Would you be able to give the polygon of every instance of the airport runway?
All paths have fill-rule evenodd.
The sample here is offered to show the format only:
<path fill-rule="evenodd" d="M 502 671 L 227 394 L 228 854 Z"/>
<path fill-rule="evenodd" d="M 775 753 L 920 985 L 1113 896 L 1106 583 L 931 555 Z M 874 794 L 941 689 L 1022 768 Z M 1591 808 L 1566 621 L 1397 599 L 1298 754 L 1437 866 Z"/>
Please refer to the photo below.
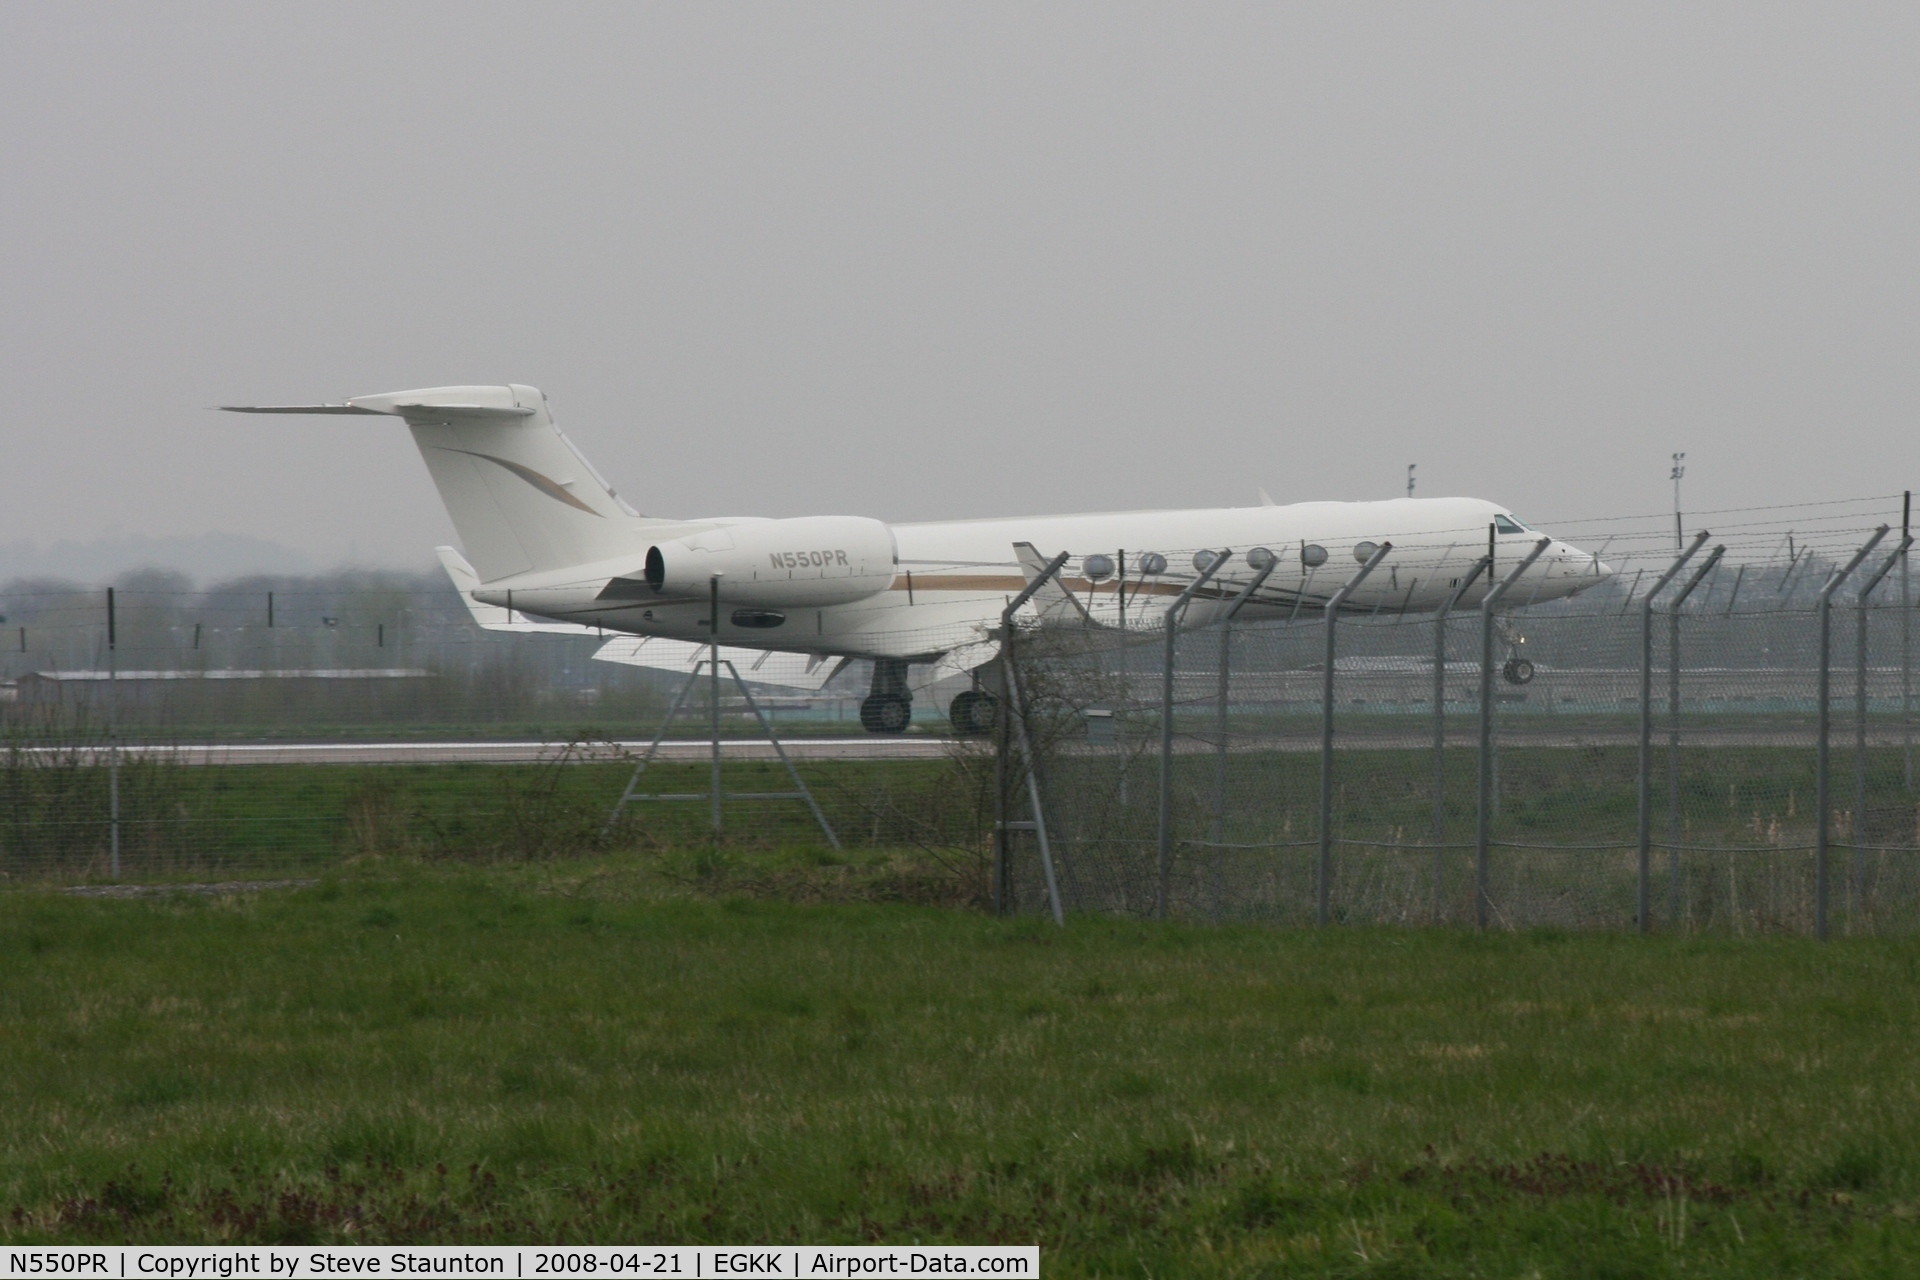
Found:
<path fill-rule="evenodd" d="M 123 758 L 151 756 L 186 765 L 309 764 L 435 764 L 458 763 L 521 764 L 553 760 L 568 750 L 565 742 L 489 742 L 285 743 L 124 745 Z M 952 740 L 935 737 L 850 737 L 781 739 L 790 759 L 857 761 L 933 759 L 945 757 Z M 648 747 L 648 740 L 592 743 L 575 751 L 574 759 L 584 762 L 635 759 Z M 723 758 L 730 760 L 777 760 L 775 749 L 766 739 L 722 739 Z M 655 758 L 662 761 L 704 761 L 711 757 L 709 741 L 671 740 L 662 744 Z M 104 746 L 72 748 L 31 748 L 29 754 L 99 758 L 108 752 Z"/>
<path fill-rule="evenodd" d="M 183 765 L 388 764 L 527 764 L 558 759 L 569 744 L 555 741 L 452 741 L 438 742 L 179 744 L 122 746 L 123 758 L 156 757 Z M 802 761 L 932 760 L 947 757 L 956 740 L 929 735 L 895 737 L 853 736 L 780 740 L 790 759 Z M 1502 750 L 1631 746 L 1638 742 L 1637 728 L 1629 723 L 1555 724 L 1549 716 L 1501 724 L 1496 737 Z M 1682 745 L 1695 748 L 1756 747 L 1813 747 L 1812 725 L 1789 720 L 1774 725 L 1691 726 L 1682 734 Z M 1431 744 L 1430 723 L 1408 716 L 1403 726 L 1383 727 L 1378 724 L 1339 728 L 1335 746 L 1342 750 L 1421 750 Z M 1303 754 L 1321 749 L 1317 726 L 1305 725 L 1282 734 L 1235 735 L 1229 748 L 1232 753 L 1271 751 Z M 634 760 L 647 748 L 648 740 L 627 740 L 576 747 L 572 758 L 579 763 Z M 776 761 L 775 749 L 765 738 L 722 739 L 722 758 L 735 761 Z M 655 758 L 664 762 L 697 762 L 709 759 L 709 741 L 680 739 L 663 742 Z M 1450 717 L 1447 740 L 1451 749 L 1471 750 L 1475 733 L 1472 723 Z M 100 759 L 108 749 L 97 746 L 29 748 L 26 753 Z M 1176 738 L 1175 754 L 1198 754 L 1216 750 L 1203 731 Z M 1867 738 L 1871 747 L 1899 747 L 1904 738 L 1897 726 L 1874 725 Z M 1836 726 L 1832 741 L 1836 751 L 1852 747 L 1852 728 Z M 1063 743 L 1067 754 L 1106 753 L 1114 748 Z M 1654 743 L 1664 747 L 1666 730 L 1656 724 Z M 990 749 L 983 740 L 974 749 Z"/>

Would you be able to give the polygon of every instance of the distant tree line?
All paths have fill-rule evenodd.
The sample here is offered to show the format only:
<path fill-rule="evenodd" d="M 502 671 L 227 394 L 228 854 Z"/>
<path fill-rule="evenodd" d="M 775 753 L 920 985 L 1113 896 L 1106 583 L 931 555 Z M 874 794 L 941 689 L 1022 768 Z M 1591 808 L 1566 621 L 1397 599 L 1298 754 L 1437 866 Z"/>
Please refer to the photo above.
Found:
<path fill-rule="evenodd" d="M 627 731 L 658 718 L 674 676 L 590 660 L 599 638 L 486 632 L 477 626 L 448 580 L 440 574 L 353 570 L 311 576 L 253 576 L 198 586 L 182 574 L 146 569 L 114 580 L 111 638 L 106 588 L 52 579 L 17 579 L 0 587 L 0 677 L 5 715 L 16 730 L 107 722 L 106 685 L 73 676 L 113 670 L 130 675 L 111 690 L 113 710 L 127 731 L 180 733 L 365 726 L 521 727 L 548 733 Z M 233 672 L 406 672 L 354 678 L 288 677 L 231 678 Z M 219 672 L 229 678 L 150 678 L 154 672 L 176 677 Z"/>

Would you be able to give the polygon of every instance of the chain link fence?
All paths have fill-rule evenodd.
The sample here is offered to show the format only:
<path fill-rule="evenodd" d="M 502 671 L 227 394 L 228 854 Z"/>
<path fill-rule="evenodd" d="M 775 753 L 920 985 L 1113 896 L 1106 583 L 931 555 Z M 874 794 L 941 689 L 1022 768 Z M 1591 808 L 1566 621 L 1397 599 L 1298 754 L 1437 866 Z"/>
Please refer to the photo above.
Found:
<path fill-rule="evenodd" d="M 962 872 L 982 851 L 987 788 L 969 781 L 992 763 L 951 759 L 936 736 L 896 760 L 868 760 L 858 707 L 868 673 L 859 663 L 820 691 L 760 687 L 752 706 L 736 684 L 593 658 L 608 636 L 496 633 L 481 629 L 443 578 L 360 574 L 301 580 L 261 579 L 197 589 L 168 575 L 137 574 L 108 589 L 15 580 L 0 594 L 0 884 L 304 874 L 362 856 L 546 859 L 617 849 L 672 851 L 732 846 L 793 849 L 926 847 Z M 721 833 L 708 803 L 615 805 L 649 742 L 664 731 L 664 754 L 651 762 L 640 792 L 692 796 L 712 785 L 706 738 L 716 722 L 727 740 Z M 746 802 L 795 785 L 761 730 L 763 716 L 783 739 L 813 743 L 796 765 L 825 822 L 803 801 Z M 929 632 L 924 643 L 933 651 L 982 637 Z M 935 699 L 920 697 L 920 735 Z M 684 714 L 663 724 L 679 694 Z"/>
<path fill-rule="evenodd" d="M 1827 934 L 1903 932 L 1920 925 L 1920 792 L 1915 785 L 1911 612 L 1899 534 L 1883 535 L 1860 556 L 1736 566 L 1709 552 L 1617 578 L 1604 589 L 1556 604 L 1408 615 L 1301 611 L 1281 620 L 1178 625 L 1170 646 L 1165 623 L 1129 632 L 1064 624 L 1022 631 L 1010 651 L 1018 694 L 1005 781 L 997 883 L 1004 908 L 1299 926 L 1348 923 Z"/>
<path fill-rule="evenodd" d="M 838 696 L 765 706 L 783 736 L 840 737 L 848 750 L 797 764 L 841 843 L 917 847 L 980 872 L 1000 908 L 1303 926 L 1341 922 L 1825 934 L 1900 932 L 1920 913 L 1920 787 L 1916 786 L 1912 584 L 1894 532 L 1865 549 L 1864 501 L 1722 521 L 1725 555 L 1702 546 L 1678 569 L 1671 524 L 1565 529 L 1618 568 L 1612 581 L 1565 602 L 1506 598 L 1489 614 L 1471 594 L 1443 614 L 1297 609 L 1283 617 L 1222 623 L 1143 606 L 1123 626 L 1019 622 L 1005 651 L 971 682 L 962 669 L 994 652 L 983 628 L 928 630 L 921 651 L 968 654 L 939 691 L 921 687 L 914 733 L 929 749 L 910 761 L 860 758 L 862 672 L 849 671 Z M 715 844 L 708 804 L 633 804 L 611 829 L 606 819 L 685 676 L 590 661 L 598 638 L 485 633 L 438 580 L 344 575 L 331 580 L 253 581 L 199 590 L 153 577 L 121 580 L 111 627 L 103 590 L 16 581 L 0 593 L 0 880 L 226 875 L 318 867 L 361 854 L 553 857 L 584 849 Z M 547 744 L 513 769 L 410 755 L 410 763 L 240 765 L 245 753 L 274 743 L 477 742 L 512 738 Z M 829 842 L 805 804 L 784 800 L 727 807 L 726 838 L 802 849 Z M 643 781 L 647 793 L 696 796 L 714 777 L 706 760 L 662 757 Z M 742 795 L 790 790 L 791 779 L 768 754 L 729 758 L 724 789 Z M 958 692 L 992 734 L 948 737 L 942 713 Z M 704 739 L 716 717 L 698 688 L 675 735 Z M 758 733 L 748 709 L 728 703 L 719 718 L 729 737 Z M 1232 592 L 1245 583 L 1244 554 L 1219 579 Z"/>

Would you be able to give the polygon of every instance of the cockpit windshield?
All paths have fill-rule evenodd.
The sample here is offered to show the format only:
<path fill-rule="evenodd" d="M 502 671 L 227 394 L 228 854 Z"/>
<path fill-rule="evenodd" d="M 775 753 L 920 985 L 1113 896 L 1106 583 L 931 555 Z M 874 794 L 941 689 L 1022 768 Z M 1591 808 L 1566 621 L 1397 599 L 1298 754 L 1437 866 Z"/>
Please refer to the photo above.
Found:
<path fill-rule="evenodd" d="M 1493 521 L 1497 531 L 1502 534 L 1533 532 L 1530 528 L 1511 515 L 1500 514 L 1494 516 Z"/>

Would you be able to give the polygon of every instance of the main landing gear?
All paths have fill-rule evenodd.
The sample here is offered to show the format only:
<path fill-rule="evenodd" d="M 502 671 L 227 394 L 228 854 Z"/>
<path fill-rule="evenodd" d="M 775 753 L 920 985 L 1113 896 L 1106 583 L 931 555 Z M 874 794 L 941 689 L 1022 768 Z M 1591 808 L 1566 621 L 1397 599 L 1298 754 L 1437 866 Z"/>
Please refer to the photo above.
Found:
<path fill-rule="evenodd" d="M 908 730 L 912 714 L 912 693 L 907 683 L 908 663 L 897 659 L 875 660 L 871 692 L 860 704 L 860 723 L 870 733 L 896 735 Z M 961 736 L 979 736 L 990 734 L 996 726 L 999 700 L 994 693 L 977 687 L 960 692 L 951 702 L 949 712 L 955 733 Z M 976 687 L 980 681 L 976 672 Z"/>
<path fill-rule="evenodd" d="M 972 687 L 958 694 L 950 704 L 949 713 L 954 732 L 961 737 L 990 735 L 997 727 L 999 713 L 1000 673 L 999 663 L 989 663 L 972 670 Z"/>
<path fill-rule="evenodd" d="M 912 696 L 907 684 L 908 663 L 895 659 L 875 660 L 871 693 L 860 704 L 861 725 L 870 733 L 894 735 L 905 731 L 911 722 Z"/>
<path fill-rule="evenodd" d="M 983 736 L 991 733 L 995 726 L 998 710 L 997 699 L 990 694 L 976 690 L 966 690 L 957 695 L 950 705 L 950 717 L 955 733 L 961 736 Z"/>

